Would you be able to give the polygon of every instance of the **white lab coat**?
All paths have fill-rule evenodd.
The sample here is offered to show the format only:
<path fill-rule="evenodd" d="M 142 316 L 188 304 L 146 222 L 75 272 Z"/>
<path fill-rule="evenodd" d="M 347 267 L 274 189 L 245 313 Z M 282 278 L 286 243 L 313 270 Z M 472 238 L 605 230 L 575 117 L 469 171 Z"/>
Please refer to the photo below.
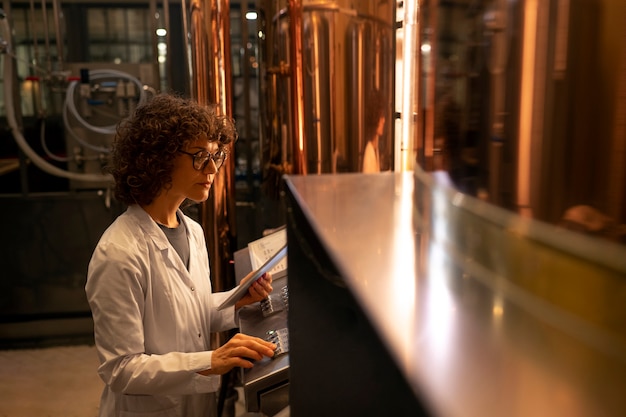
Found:
<path fill-rule="evenodd" d="M 374 147 L 372 141 L 368 141 L 365 148 L 364 153 L 362 171 L 364 173 L 376 173 L 380 172 L 380 166 L 379 162 L 378 149 Z"/>
<path fill-rule="evenodd" d="M 101 400 L 100 417 L 156 416 L 161 417 L 208 417 L 211 402 L 209 393 L 219 390 L 220 376 L 203 376 L 195 372 L 211 368 L 210 332 L 222 331 L 236 327 L 234 307 L 217 312 L 216 308 L 231 292 L 213 294 L 210 280 L 209 261 L 202 227 L 179 211 L 179 216 L 186 225 L 190 249 L 189 272 L 158 226 L 140 206 L 133 205 L 117 218 L 101 237 L 89 264 L 86 292 L 94 320 L 96 346 L 101 364 L 97 371 L 106 385 Z"/>

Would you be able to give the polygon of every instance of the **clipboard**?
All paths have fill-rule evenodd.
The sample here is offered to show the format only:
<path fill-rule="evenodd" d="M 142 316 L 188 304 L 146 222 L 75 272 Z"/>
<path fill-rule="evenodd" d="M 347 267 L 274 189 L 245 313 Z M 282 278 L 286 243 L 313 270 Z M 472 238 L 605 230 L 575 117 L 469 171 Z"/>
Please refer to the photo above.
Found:
<path fill-rule="evenodd" d="M 251 285 L 259 279 L 264 274 L 276 266 L 287 254 L 287 245 L 285 244 L 261 266 L 247 274 L 241 281 L 247 280 L 242 284 L 240 284 L 234 292 L 221 304 L 217 308 L 217 310 L 222 310 L 234 305 L 239 300 L 247 293 Z"/>

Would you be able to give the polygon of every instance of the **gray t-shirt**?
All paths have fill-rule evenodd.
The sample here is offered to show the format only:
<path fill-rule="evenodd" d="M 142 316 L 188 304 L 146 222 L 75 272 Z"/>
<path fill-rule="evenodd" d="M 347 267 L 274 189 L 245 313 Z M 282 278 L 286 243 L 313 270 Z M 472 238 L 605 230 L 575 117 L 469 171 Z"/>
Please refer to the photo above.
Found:
<path fill-rule="evenodd" d="M 164 225 L 157 223 L 164 232 L 170 243 L 174 248 L 179 255 L 185 266 L 189 269 L 189 263 L 190 251 L 185 224 L 179 217 L 179 226 L 174 228 L 170 228 Z"/>

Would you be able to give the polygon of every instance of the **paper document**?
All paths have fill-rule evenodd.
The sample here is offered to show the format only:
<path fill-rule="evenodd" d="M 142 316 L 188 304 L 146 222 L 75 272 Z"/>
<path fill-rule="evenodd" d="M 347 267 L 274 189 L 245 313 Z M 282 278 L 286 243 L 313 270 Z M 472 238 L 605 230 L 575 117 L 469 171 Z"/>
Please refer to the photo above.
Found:
<path fill-rule="evenodd" d="M 248 243 L 248 247 L 251 261 L 252 269 L 256 270 L 262 265 L 287 243 L 286 227 L 283 226 L 275 232 L 256 240 Z M 269 272 L 274 274 L 287 269 L 287 257 L 285 257 Z"/>

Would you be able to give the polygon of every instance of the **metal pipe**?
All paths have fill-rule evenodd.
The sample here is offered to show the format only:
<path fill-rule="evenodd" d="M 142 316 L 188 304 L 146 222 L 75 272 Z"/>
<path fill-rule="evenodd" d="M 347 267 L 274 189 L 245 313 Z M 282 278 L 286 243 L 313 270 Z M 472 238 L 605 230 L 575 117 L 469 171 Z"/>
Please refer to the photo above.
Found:
<path fill-rule="evenodd" d="M 33 64 L 36 68 L 39 64 L 39 52 L 37 36 L 37 31 L 35 23 L 35 13 L 34 0 L 30 0 L 30 23 L 33 41 L 33 46 L 34 60 Z"/>
<path fill-rule="evenodd" d="M 339 93 L 338 92 L 337 71 L 332 69 L 336 68 L 341 59 L 329 53 L 328 62 L 329 67 L 327 85 L 329 93 L 329 101 L 328 105 L 329 119 L 329 129 L 331 140 L 330 146 L 331 164 L 331 173 L 337 173 L 338 147 L 338 135 L 339 137 L 338 127 L 343 126 L 343 122 L 339 123 L 338 120 L 341 114 L 341 107 L 338 102 Z M 331 22 L 328 35 L 329 45 L 335 45 L 338 39 L 337 26 L 336 22 Z"/>
<path fill-rule="evenodd" d="M 190 17 L 191 71 L 193 84 L 191 89 L 192 95 L 199 103 L 216 104 L 220 113 L 232 117 L 232 107 L 229 26 L 229 5 L 227 0 L 192 0 Z M 200 222 L 204 230 L 211 263 L 211 278 L 214 291 L 223 291 L 234 286 L 234 271 L 232 267 L 233 251 L 236 241 L 234 181 L 234 158 L 227 159 L 214 181 L 209 199 L 200 205 Z M 217 347 L 223 343 L 225 335 L 217 334 L 212 338 L 212 347 Z"/>
<path fill-rule="evenodd" d="M 181 0 L 181 7 L 182 11 L 181 14 L 182 18 L 183 40 L 184 44 L 183 49 L 184 62 L 183 64 L 185 68 L 184 73 L 184 82 L 186 90 L 191 91 L 191 70 L 192 66 L 191 61 L 191 48 L 189 38 L 190 31 L 189 26 L 189 17 L 187 11 L 188 11 L 187 7 L 186 0 Z"/>
<path fill-rule="evenodd" d="M 124 28 L 124 38 L 126 39 L 130 39 L 130 30 L 128 14 L 125 10 L 123 14 Z M 131 47 L 130 43 L 127 42 L 125 45 L 125 52 L 126 58 L 129 62 L 131 58 Z"/>
<path fill-rule="evenodd" d="M 535 68 L 537 38 L 538 0 L 526 0 L 524 11 L 524 25 L 522 33 L 522 71 L 520 91 L 520 104 L 517 158 L 518 162 L 517 171 L 516 198 L 516 204 L 522 215 L 532 215 L 530 196 L 531 191 L 530 176 L 533 112 L 535 80 L 536 73 Z"/>
<path fill-rule="evenodd" d="M 502 176 L 501 169 L 503 161 L 503 144 L 505 140 L 506 107 L 507 85 L 507 76 L 506 69 L 508 58 L 507 31 L 507 6 L 505 2 L 499 1 L 492 4 L 493 9 L 485 23 L 493 46 L 492 51 L 487 62 L 490 76 L 490 94 L 489 98 L 490 106 L 489 120 L 490 132 L 490 140 L 488 152 L 489 168 L 491 173 L 489 183 L 489 195 L 493 203 L 501 203 Z"/>
<path fill-rule="evenodd" d="M 45 47 L 44 48 L 46 58 L 48 75 L 52 73 L 52 66 L 50 54 L 50 49 L 49 28 L 47 12 L 47 0 L 42 0 L 41 4 L 42 10 L 42 14 L 44 37 L 44 43 Z"/>
<path fill-rule="evenodd" d="M 311 105 L 312 119 L 311 123 L 312 127 L 310 140 L 311 141 L 309 150 L 315 152 L 312 168 L 316 174 L 322 174 L 322 161 L 324 157 L 322 144 L 323 140 L 322 130 L 326 120 L 323 116 L 322 102 L 325 91 L 322 91 L 322 83 L 321 79 L 327 68 L 323 66 L 323 62 L 321 57 L 323 45 L 320 39 L 322 28 L 322 22 L 320 16 L 316 13 L 312 13 L 308 19 L 308 32 L 306 23 L 304 26 L 304 32 L 310 44 L 310 55 L 308 60 L 307 71 L 311 78 Z M 328 88 L 328 83 L 325 89 Z"/>
<path fill-rule="evenodd" d="M 39 64 L 39 60 L 38 33 L 37 28 L 35 24 L 35 7 L 34 0 L 30 0 L 30 22 L 31 32 L 33 40 L 33 54 L 34 54 L 32 66 L 35 70 L 38 69 Z M 34 100 L 34 112 L 37 117 L 42 117 L 44 114 L 44 108 L 42 100 L 42 96 L 41 83 L 37 81 L 33 82 Z"/>
<path fill-rule="evenodd" d="M 427 90 L 425 108 L 419 109 L 418 102 L 420 104 L 419 83 L 412 81 L 420 79 L 420 73 L 424 60 L 421 50 L 418 22 L 420 7 L 416 2 L 404 2 L 405 11 L 403 25 L 404 31 L 403 54 L 403 84 L 409 87 L 404 89 L 401 107 L 402 121 L 402 133 L 400 139 L 399 151 L 395 163 L 396 170 L 403 171 L 413 170 L 416 159 L 432 160 L 433 154 L 433 127 L 434 123 L 432 113 L 434 106 L 434 75 L 432 71 L 434 64 L 430 61 L 431 72 L 427 72 Z M 426 132 L 421 143 L 419 139 L 418 122 L 418 116 L 425 125 Z M 429 41 L 433 50 L 435 41 L 434 37 Z"/>
<path fill-rule="evenodd" d="M 152 52 L 155 62 L 158 62 L 159 53 L 158 52 L 158 38 L 156 34 L 156 30 L 158 29 L 157 14 L 157 5 L 156 0 L 150 0 L 149 3 L 150 23 L 150 27 L 151 33 L 150 35 Z M 154 76 L 158 86 L 160 86 L 160 73 L 159 64 L 155 65 Z M 167 29 L 169 35 L 169 28 L 165 28 Z M 167 51 L 170 52 L 169 46 Z M 168 62 L 170 61 L 168 58 Z"/>
<path fill-rule="evenodd" d="M 61 32 L 60 20 L 60 13 L 59 0 L 53 0 L 53 7 L 54 21 L 56 44 L 57 50 L 57 54 L 58 70 L 63 69 L 64 65 L 64 61 L 63 54 L 64 56 L 63 47 L 63 36 Z"/>
<path fill-rule="evenodd" d="M 184 36 L 189 43 L 190 61 L 189 59 L 190 66 L 189 70 L 190 76 L 190 88 L 191 96 L 199 102 L 205 103 L 209 102 L 208 95 L 208 89 L 206 82 L 209 73 L 208 64 L 208 35 L 205 21 L 210 18 L 203 15 L 206 13 L 203 6 L 204 2 L 201 0 L 190 0 L 189 27 L 188 36 Z"/>
<path fill-rule="evenodd" d="M 164 21 L 166 32 L 166 49 L 168 53 L 172 50 L 171 47 L 171 26 L 170 21 L 169 0 L 163 0 Z M 169 89 L 173 88 L 172 87 L 172 65 L 173 63 L 171 59 L 167 59 L 167 71 L 166 69 L 167 76 L 167 84 Z M 154 32 L 152 36 L 155 36 Z"/>
<path fill-rule="evenodd" d="M 242 74 L 244 107 L 244 133 L 246 141 L 246 157 L 247 165 L 246 174 L 248 182 L 252 183 L 253 179 L 252 164 L 253 154 L 250 125 L 250 58 L 248 46 L 249 40 L 248 26 L 246 16 L 248 9 L 247 1 L 243 1 L 241 4 L 240 23 L 242 28 L 241 33 L 243 49 L 243 61 L 241 67 Z"/>
<path fill-rule="evenodd" d="M 618 72 L 617 81 L 617 98 L 614 112 L 615 116 L 615 129 L 611 141 L 611 148 L 622 150 L 626 148 L 626 31 L 622 31 L 620 46 L 621 46 L 621 64 Z M 620 218 L 622 214 L 619 209 L 621 206 L 623 209 L 626 198 L 623 191 L 626 190 L 626 171 L 622 168 L 626 166 L 626 154 L 623 150 L 622 152 L 612 152 L 610 158 L 609 164 L 610 168 L 610 179 L 608 188 L 609 214 L 615 218 Z M 622 8 L 622 18 L 626 18 L 626 8 Z"/>
<path fill-rule="evenodd" d="M 307 174 L 304 121 L 304 91 L 302 51 L 303 47 L 302 34 L 302 0 L 288 0 L 289 26 L 291 42 L 290 47 L 290 77 L 292 97 L 292 114 L 294 119 L 292 124 L 293 158 L 293 174 Z"/>
<path fill-rule="evenodd" d="M 220 75 L 215 79 L 220 81 L 220 101 L 218 101 L 223 114 L 233 117 L 232 70 L 231 44 L 230 41 L 230 9 L 229 0 L 221 0 L 217 2 L 217 11 L 218 33 L 216 39 L 218 39 L 219 55 L 221 59 L 220 66 Z M 235 158 L 233 157 L 228 160 L 228 168 L 223 176 L 225 185 L 224 206 L 224 214 L 229 223 L 230 240 L 228 240 L 236 243 L 235 200 Z M 228 259 L 232 258 L 232 248 L 227 248 Z M 234 284 L 234 272 L 231 283 Z M 234 155 L 234 148 L 231 153 Z"/>

